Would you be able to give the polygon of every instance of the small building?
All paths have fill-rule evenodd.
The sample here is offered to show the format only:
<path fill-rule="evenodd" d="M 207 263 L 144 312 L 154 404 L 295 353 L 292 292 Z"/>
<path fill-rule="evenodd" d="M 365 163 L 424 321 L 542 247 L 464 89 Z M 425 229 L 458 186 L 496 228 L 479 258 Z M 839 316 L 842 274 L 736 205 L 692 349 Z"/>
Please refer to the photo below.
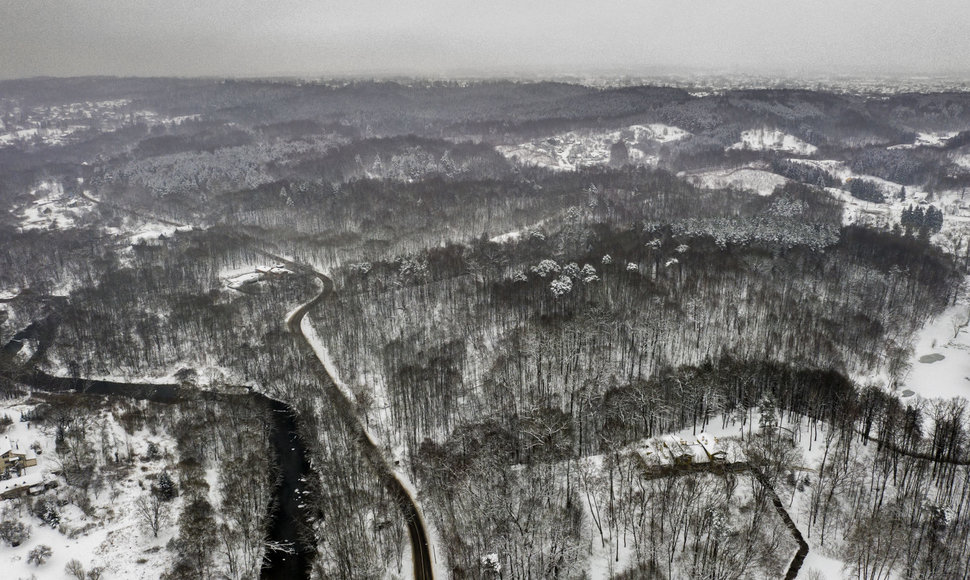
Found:
<path fill-rule="evenodd" d="M 36 470 L 26 475 L 5 480 L 0 480 L 0 499 L 10 499 L 27 495 L 35 495 L 43 492 L 48 487 L 48 483 L 40 472 Z"/>
<path fill-rule="evenodd" d="M 0 438 L 0 475 L 10 469 L 21 470 L 37 465 L 37 458 L 32 449 L 20 450 L 10 440 L 6 435 Z"/>
<path fill-rule="evenodd" d="M 664 451 L 662 445 L 656 442 L 650 441 L 643 447 L 636 449 L 636 452 L 643 462 L 644 466 L 648 468 L 657 468 L 669 463 L 669 459 Z"/>
<path fill-rule="evenodd" d="M 725 463 L 727 460 L 727 452 L 714 436 L 706 433 L 702 433 L 697 436 L 697 443 L 702 447 L 712 463 Z"/>
<path fill-rule="evenodd" d="M 693 459 L 693 454 L 686 443 L 676 437 L 671 435 L 664 438 L 663 442 L 670 457 L 674 465 L 688 465 L 692 463 Z"/>

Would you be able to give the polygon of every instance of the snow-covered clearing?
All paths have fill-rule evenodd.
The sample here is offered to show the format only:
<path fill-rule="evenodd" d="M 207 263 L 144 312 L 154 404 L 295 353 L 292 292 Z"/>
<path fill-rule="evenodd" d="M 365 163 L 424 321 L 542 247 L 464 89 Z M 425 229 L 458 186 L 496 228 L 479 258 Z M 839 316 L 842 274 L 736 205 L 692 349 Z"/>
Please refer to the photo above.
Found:
<path fill-rule="evenodd" d="M 194 230 L 193 226 L 173 226 L 149 223 L 142 226 L 129 234 L 129 241 L 131 245 L 159 245 L 166 239 L 173 237 L 176 233 L 190 231 Z"/>
<path fill-rule="evenodd" d="M 845 562 L 836 558 L 827 556 L 823 553 L 824 549 L 818 547 L 810 549 L 803 563 L 799 577 L 809 578 L 812 572 L 816 573 L 819 580 L 841 580 L 847 577 L 845 569 Z"/>
<path fill-rule="evenodd" d="M 219 274 L 220 279 L 223 280 L 226 288 L 234 290 L 240 290 L 249 287 L 251 287 L 259 282 L 269 278 L 285 276 L 294 274 L 295 273 L 284 264 L 278 264 L 271 266 L 248 266 L 237 268 L 223 270 Z"/>
<path fill-rule="evenodd" d="M 490 242 L 502 244 L 517 241 L 524 235 L 530 234 L 537 231 L 545 224 L 547 220 L 542 220 L 534 224 L 490 238 Z"/>
<path fill-rule="evenodd" d="M 655 164 L 657 160 L 656 156 L 647 154 L 637 146 L 648 149 L 653 146 L 682 139 L 691 134 L 677 127 L 660 124 L 648 124 L 644 125 L 632 125 L 624 129 L 612 131 L 576 130 L 517 145 L 495 147 L 504 156 L 527 165 L 535 165 L 560 170 L 574 170 L 578 167 L 607 164 L 610 160 L 610 147 L 621 140 L 627 144 L 630 162 L 640 164 Z"/>
<path fill-rule="evenodd" d="M 966 169 L 970 169 L 970 154 L 966 153 L 954 153 L 950 155 L 950 160 L 957 165 Z"/>
<path fill-rule="evenodd" d="M 638 142 L 646 140 L 655 141 L 660 143 L 664 143 L 676 141 L 683 139 L 691 135 L 690 133 L 678 127 L 664 124 L 655 123 L 644 125 L 632 125 L 628 130 L 634 132 L 634 141 Z"/>
<path fill-rule="evenodd" d="M 778 130 L 766 128 L 759 128 L 742 132 L 740 141 L 728 147 L 727 150 L 747 150 L 764 151 L 769 150 L 787 152 L 802 155 L 810 155 L 817 152 L 817 147 L 803 141 L 795 136 L 784 133 Z"/>
<path fill-rule="evenodd" d="M 909 207 L 933 205 L 944 212 L 944 229 L 930 240 L 948 251 L 952 251 L 958 239 L 962 240 L 970 231 L 970 202 L 964 190 L 945 190 L 937 191 L 932 194 L 918 187 L 906 186 L 877 177 L 854 172 L 842 161 L 828 160 L 788 159 L 789 161 L 811 165 L 829 172 L 835 177 L 844 181 L 855 179 L 863 179 L 877 184 L 886 198 L 884 203 L 869 202 L 853 197 L 843 188 L 826 188 L 826 191 L 841 202 L 843 206 L 843 223 L 847 225 L 856 224 L 883 227 L 899 223 L 903 210 Z M 905 188 L 905 199 L 900 199 L 899 194 Z"/>
<path fill-rule="evenodd" d="M 25 141 L 34 137 L 38 134 L 39 130 L 35 128 L 24 129 L 11 132 L 0 135 L 0 146 L 7 146 L 15 144 L 21 141 Z"/>
<path fill-rule="evenodd" d="M 944 398 L 962 397 L 970 399 L 970 296 L 968 290 L 969 278 L 963 284 L 957 302 L 936 318 L 927 322 L 917 336 L 909 363 L 910 369 L 901 384 L 903 396 L 917 396 L 925 398 Z"/>
<path fill-rule="evenodd" d="M 887 147 L 887 149 L 893 150 L 898 149 L 911 149 L 919 147 L 942 147 L 950 139 L 958 134 L 958 131 L 950 131 L 946 132 L 921 132 L 917 134 L 915 141 L 911 144 L 900 144 Z"/>
<path fill-rule="evenodd" d="M 65 143 L 70 135 L 88 128 L 83 125 L 72 125 L 62 128 L 51 127 L 47 128 L 33 128 L 23 129 L 4 134 L 0 134 L 0 148 L 10 146 L 16 146 L 23 143 L 30 143 L 38 140 L 48 146 L 59 145 Z"/>
<path fill-rule="evenodd" d="M 715 170 L 687 175 L 688 182 L 700 187 L 718 189 L 730 187 L 752 191 L 763 196 L 770 195 L 776 187 L 783 185 L 788 182 L 786 178 L 771 172 L 756 168 L 743 168 L 732 170 Z"/>

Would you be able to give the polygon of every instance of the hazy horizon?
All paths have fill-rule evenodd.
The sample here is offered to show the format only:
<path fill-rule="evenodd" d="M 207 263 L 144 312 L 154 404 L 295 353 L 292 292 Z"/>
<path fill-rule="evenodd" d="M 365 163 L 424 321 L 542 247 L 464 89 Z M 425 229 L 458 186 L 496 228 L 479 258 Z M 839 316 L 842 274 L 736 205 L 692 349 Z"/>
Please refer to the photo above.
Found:
<path fill-rule="evenodd" d="M 814 0 L 794 4 L 763 0 L 737 0 L 715 3 L 704 0 L 589 3 L 541 0 L 522 7 L 506 0 L 486 4 L 437 0 L 386 5 L 375 0 L 320 2 L 285 0 L 267 6 L 255 0 L 213 0 L 202 5 L 183 0 L 163 4 L 136 0 L 120 5 L 106 0 L 41 0 L 6 4 L 0 14 L 0 79 L 46 76 L 315 77 L 365 76 L 476 77 L 585 75 L 728 74 L 781 74 L 789 77 L 850 76 L 967 76 L 970 71 L 970 37 L 963 29 L 970 20 L 970 3 L 942 0 L 929 11 L 924 3 Z"/>

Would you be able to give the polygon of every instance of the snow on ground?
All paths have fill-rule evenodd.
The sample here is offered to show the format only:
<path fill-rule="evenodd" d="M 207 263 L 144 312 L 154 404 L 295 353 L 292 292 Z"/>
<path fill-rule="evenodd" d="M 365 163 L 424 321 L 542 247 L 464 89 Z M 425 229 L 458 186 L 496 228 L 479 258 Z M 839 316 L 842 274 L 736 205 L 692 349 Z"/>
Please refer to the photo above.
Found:
<path fill-rule="evenodd" d="M 954 153 L 950 155 L 950 160 L 957 165 L 966 169 L 970 169 L 970 154 L 966 153 Z"/>
<path fill-rule="evenodd" d="M 387 461 L 385 453 L 386 466 L 393 472 L 395 477 L 413 499 L 425 528 L 432 553 L 432 564 L 434 568 L 434 575 L 442 578 L 449 577 L 445 551 L 437 548 L 442 545 L 440 533 L 431 521 L 421 513 L 420 504 L 417 500 L 419 493 L 404 471 L 395 461 Z M 351 401 L 355 402 L 356 398 L 352 390 L 340 377 L 339 370 L 332 358 L 325 344 L 314 328 L 309 316 L 304 316 L 301 322 L 301 329 L 317 357 L 324 366 L 336 385 L 343 395 Z M 363 424 L 357 416 L 358 422 L 372 443 L 382 440 L 372 435 L 368 426 Z M 288 324 L 293 315 L 298 309 L 290 313 L 286 319 Z"/>
<path fill-rule="evenodd" d="M 534 224 L 490 238 L 490 242 L 501 244 L 516 241 L 523 235 L 539 230 L 546 222 L 548 220 L 542 220 Z"/>
<path fill-rule="evenodd" d="M 796 137 L 774 129 L 763 128 L 749 130 L 742 132 L 740 141 L 728 147 L 727 150 L 750 150 L 763 151 L 767 150 L 787 152 L 802 155 L 811 155 L 817 151 L 817 147 L 807 143 Z"/>
<path fill-rule="evenodd" d="M 633 443 L 627 449 L 638 453 L 645 464 L 670 465 L 669 459 L 657 459 L 654 444 L 673 438 L 696 448 L 700 437 L 710 444 L 711 442 L 727 452 L 726 462 L 744 461 L 745 457 L 741 445 L 741 440 L 757 432 L 761 413 L 751 408 L 743 417 L 735 417 L 736 421 L 726 420 L 722 415 L 713 416 L 706 425 L 700 424 Z M 590 578 L 607 580 L 620 572 L 630 569 L 635 561 L 635 551 L 631 544 L 625 547 L 621 538 L 606 538 L 606 546 L 602 545 L 601 539 L 596 529 L 587 529 L 589 554 L 588 569 Z M 824 450 L 817 444 L 809 452 L 807 438 L 802 438 L 800 442 L 806 465 L 816 465 L 820 460 Z M 602 469 L 603 455 L 591 455 L 580 460 L 580 468 L 594 471 Z M 753 480 L 745 478 L 737 491 L 737 497 L 743 503 L 749 500 L 752 492 Z M 582 501 L 587 521 L 592 522 L 589 505 Z M 833 560 L 836 570 L 841 570 L 842 562 Z M 816 564 L 821 567 L 827 559 L 821 558 Z M 781 426 L 788 429 L 790 424 L 786 423 Z M 620 556 L 617 562 L 617 548 Z M 703 461 L 709 461 L 705 455 Z M 608 535 L 610 530 L 604 530 Z"/>
<path fill-rule="evenodd" d="M 11 132 L 0 135 L 0 146 L 6 146 L 14 144 L 20 141 L 30 139 L 36 136 L 39 130 L 35 128 L 24 129 Z"/>
<path fill-rule="evenodd" d="M 163 115 L 151 110 L 130 110 L 131 101 L 120 99 L 93 102 L 89 101 L 31 108 L 25 121 L 14 124 L 0 124 L 0 148 L 25 145 L 42 144 L 48 146 L 64 144 L 76 139 L 73 135 L 91 130 L 104 134 L 109 133 L 133 124 L 143 124 L 151 127 L 159 125 L 170 126 L 180 125 L 184 122 L 199 119 L 199 114 L 171 117 Z"/>
<path fill-rule="evenodd" d="M 611 580 L 617 573 L 631 569 L 636 557 L 636 551 L 632 541 L 625 546 L 622 538 L 608 539 L 605 547 L 599 535 L 593 533 L 588 539 L 588 547 L 590 555 L 588 568 L 589 572 L 588 579 L 593 580 Z M 587 521 L 591 521 L 592 517 L 588 503 L 580 502 L 583 506 Z"/>
<path fill-rule="evenodd" d="M 66 192 L 62 182 L 50 180 L 42 182 L 30 192 L 31 200 L 27 203 L 14 207 L 12 213 L 17 218 L 22 229 L 26 230 L 43 229 L 68 229 L 76 227 L 78 219 L 90 212 L 92 208 L 91 202 L 71 192 Z"/>
<path fill-rule="evenodd" d="M 645 140 L 649 140 L 664 143 L 681 140 L 691 135 L 689 132 L 677 127 L 658 123 L 643 125 L 634 125 L 629 128 L 635 135 L 635 142 L 639 142 Z"/>
<path fill-rule="evenodd" d="M 775 188 L 788 182 L 786 178 L 771 172 L 752 167 L 733 170 L 715 170 L 691 174 L 687 175 L 688 181 L 696 186 L 715 189 L 731 187 L 753 191 L 760 195 L 766 196 L 771 194 Z"/>
<path fill-rule="evenodd" d="M 627 144 L 631 163 L 656 164 L 657 156 L 645 154 L 636 145 L 660 144 L 683 139 L 691 134 L 677 127 L 660 124 L 648 124 L 646 125 L 632 125 L 624 129 L 612 131 L 576 130 L 517 145 L 495 147 L 504 156 L 525 164 L 531 164 L 561 170 L 574 170 L 578 167 L 607 164 L 610 160 L 610 147 L 621 139 Z"/>
<path fill-rule="evenodd" d="M 489 242 L 497 243 L 501 244 L 511 242 L 518 240 L 522 234 L 530 230 L 530 228 L 521 228 L 523 229 L 516 230 L 490 238 Z"/>
<path fill-rule="evenodd" d="M 163 460 L 143 461 L 138 459 L 132 469 L 118 471 L 119 479 L 106 482 L 105 488 L 91 495 L 92 505 L 88 515 L 71 502 L 59 507 L 60 523 L 57 530 L 49 527 L 23 507 L 18 507 L 23 500 L 0 500 L 0 519 L 18 519 L 31 527 L 29 540 L 14 548 L 0 541 L 0 577 L 14 579 L 66 577 L 65 566 L 72 558 L 80 561 L 86 569 L 103 565 L 106 578 L 154 579 L 170 563 L 171 555 L 163 548 L 175 532 L 174 520 L 180 502 L 178 498 L 168 505 L 169 516 L 156 539 L 142 522 L 136 511 L 135 501 L 146 493 L 145 476 L 161 471 Z M 35 442 L 39 444 L 38 465 L 27 470 L 36 470 L 59 483 L 56 489 L 46 491 L 44 496 L 66 498 L 71 490 L 63 478 L 50 474 L 59 468 L 61 459 L 55 448 L 53 426 L 19 422 L 20 413 L 30 410 L 34 405 L 19 402 L 0 406 L 0 415 L 6 415 L 15 420 L 6 433 L 20 448 L 28 447 Z M 146 452 L 149 433 L 144 430 L 128 436 L 116 421 L 99 414 L 97 421 L 106 420 L 104 434 L 124 446 L 129 445 L 134 454 L 141 456 Z M 48 562 L 39 566 L 27 562 L 29 551 L 42 544 L 52 547 L 53 554 Z M 151 436 L 164 449 L 174 449 L 175 443 L 159 434 Z"/>
<path fill-rule="evenodd" d="M 830 187 L 825 189 L 828 193 L 840 201 L 843 207 L 843 225 L 865 224 L 877 227 L 884 227 L 892 223 L 898 223 L 903 207 L 895 208 L 893 203 L 878 203 L 866 201 L 853 197 L 849 192 L 843 189 Z"/>
<path fill-rule="evenodd" d="M 231 385 L 242 385 L 246 383 L 238 370 L 217 364 L 215 359 L 203 349 L 196 349 L 173 366 L 134 370 L 117 366 L 97 368 L 85 373 L 85 378 L 109 382 L 167 385 L 179 384 L 183 381 L 176 375 L 183 369 L 191 369 L 196 371 L 195 376 L 190 379 L 189 385 L 216 391 Z M 70 377 L 69 365 L 55 344 L 46 354 L 46 362 L 41 364 L 42 370 L 56 377 Z"/>
<path fill-rule="evenodd" d="M 905 185 L 905 199 L 899 200 L 898 196 L 904 185 L 877 177 L 853 172 L 844 162 L 835 160 L 821 160 L 789 159 L 789 161 L 811 165 L 830 172 L 833 176 L 844 181 L 855 179 L 863 179 L 877 184 L 887 198 L 884 203 L 869 202 L 852 197 L 844 188 L 825 188 L 831 195 L 840 200 L 844 209 L 843 224 L 864 224 L 877 227 L 891 226 L 899 223 L 903 210 L 909 207 L 933 205 L 944 211 L 944 224 L 942 232 L 934 236 L 930 241 L 951 252 L 955 242 L 970 233 L 970 202 L 964 190 L 941 190 L 932 194 L 918 187 Z"/>
<path fill-rule="evenodd" d="M 72 125 L 64 128 L 48 127 L 50 128 L 33 128 L 23 129 L 4 134 L 0 134 L 0 148 L 8 146 L 15 146 L 21 143 L 39 140 L 45 145 L 59 145 L 65 143 L 67 137 L 81 130 L 88 129 L 83 125 Z"/>
<path fill-rule="evenodd" d="M 970 277 L 964 283 L 956 303 L 934 319 L 927 322 L 916 337 L 912 356 L 909 362 L 910 370 L 901 383 L 902 396 L 918 396 L 924 398 L 943 398 L 962 397 L 970 399 L 970 297 L 967 286 L 970 282 Z"/>
<path fill-rule="evenodd" d="M 179 232 L 191 231 L 193 226 L 171 226 L 159 224 L 153 224 L 149 223 L 140 227 L 129 235 L 129 241 L 131 245 L 160 245 L 164 239 L 170 238 Z"/>
<path fill-rule="evenodd" d="M 226 288 L 234 290 L 239 290 L 250 287 L 268 278 L 290 275 L 295 273 L 284 264 L 276 264 L 272 266 L 245 266 L 237 268 L 227 269 L 223 269 L 219 274 L 219 278 L 223 281 Z"/>
<path fill-rule="evenodd" d="M 35 339 L 24 339 L 22 342 L 22 346 L 15 356 L 16 363 L 21 364 L 25 363 L 36 353 L 39 346 L 39 341 Z"/>
<path fill-rule="evenodd" d="M 757 409 L 749 409 L 743 416 L 743 423 L 740 416 L 727 417 L 720 415 L 712 416 L 708 423 L 687 427 L 679 431 L 657 435 L 653 440 L 661 440 L 669 436 L 691 443 L 703 432 L 715 438 L 729 453 L 728 461 L 742 461 L 743 457 L 740 440 L 749 437 L 758 431 L 761 417 Z M 816 570 L 824 580 L 833 580 L 844 578 L 843 568 L 844 562 L 834 557 L 827 547 L 818 546 L 817 538 L 808 536 L 807 516 L 811 490 L 810 486 L 801 491 L 792 491 L 777 490 L 788 513 L 809 544 L 810 550 L 798 577 L 807 577 L 810 570 Z M 820 423 L 818 440 L 813 441 L 808 429 L 808 422 L 793 414 L 790 421 L 787 414 L 778 417 L 779 428 L 796 435 L 795 440 L 802 457 L 798 472 L 803 476 L 808 475 L 813 482 L 816 477 L 816 471 L 825 451 L 823 441 L 829 426 Z M 594 549 L 591 566 L 606 566 L 603 556 Z M 621 549 L 621 566 L 614 568 L 619 571 L 625 569 L 633 559 L 624 560 L 624 554 Z M 594 567 L 592 571 L 598 573 L 597 578 L 610 578 L 608 570 L 598 570 Z M 643 440 L 630 446 L 634 449 L 642 449 L 652 440 Z M 861 448 L 861 453 L 873 453 L 874 447 Z M 589 460 L 598 461 L 600 456 L 592 456 Z"/>
<path fill-rule="evenodd" d="M 959 131 L 951 131 L 947 132 L 919 132 L 913 144 L 900 144 L 887 147 L 887 149 L 893 150 L 898 149 L 911 149 L 919 147 L 942 147 L 950 139 L 957 135 Z"/>
<path fill-rule="evenodd" d="M 845 563 L 843 561 L 824 555 L 819 548 L 810 549 L 803 563 L 799 576 L 801 577 L 810 578 L 813 571 L 817 574 L 816 578 L 823 580 L 840 580 L 848 576 L 844 570 Z"/>

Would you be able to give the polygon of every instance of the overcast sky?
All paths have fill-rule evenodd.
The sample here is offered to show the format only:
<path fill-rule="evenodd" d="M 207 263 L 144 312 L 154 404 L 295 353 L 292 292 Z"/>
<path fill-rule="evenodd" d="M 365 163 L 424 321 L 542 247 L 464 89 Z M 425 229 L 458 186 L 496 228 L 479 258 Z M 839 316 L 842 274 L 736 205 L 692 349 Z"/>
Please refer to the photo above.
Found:
<path fill-rule="evenodd" d="M 234 0 L 0 0 L 0 78 L 46 75 L 140 75 L 219 76 L 399 74 L 442 75 L 493 75 L 507 73 L 582 73 L 626 70 L 633 73 L 711 71 L 816 75 L 820 73 L 881 74 L 967 74 L 970 70 L 970 0 L 513 0 Z"/>

